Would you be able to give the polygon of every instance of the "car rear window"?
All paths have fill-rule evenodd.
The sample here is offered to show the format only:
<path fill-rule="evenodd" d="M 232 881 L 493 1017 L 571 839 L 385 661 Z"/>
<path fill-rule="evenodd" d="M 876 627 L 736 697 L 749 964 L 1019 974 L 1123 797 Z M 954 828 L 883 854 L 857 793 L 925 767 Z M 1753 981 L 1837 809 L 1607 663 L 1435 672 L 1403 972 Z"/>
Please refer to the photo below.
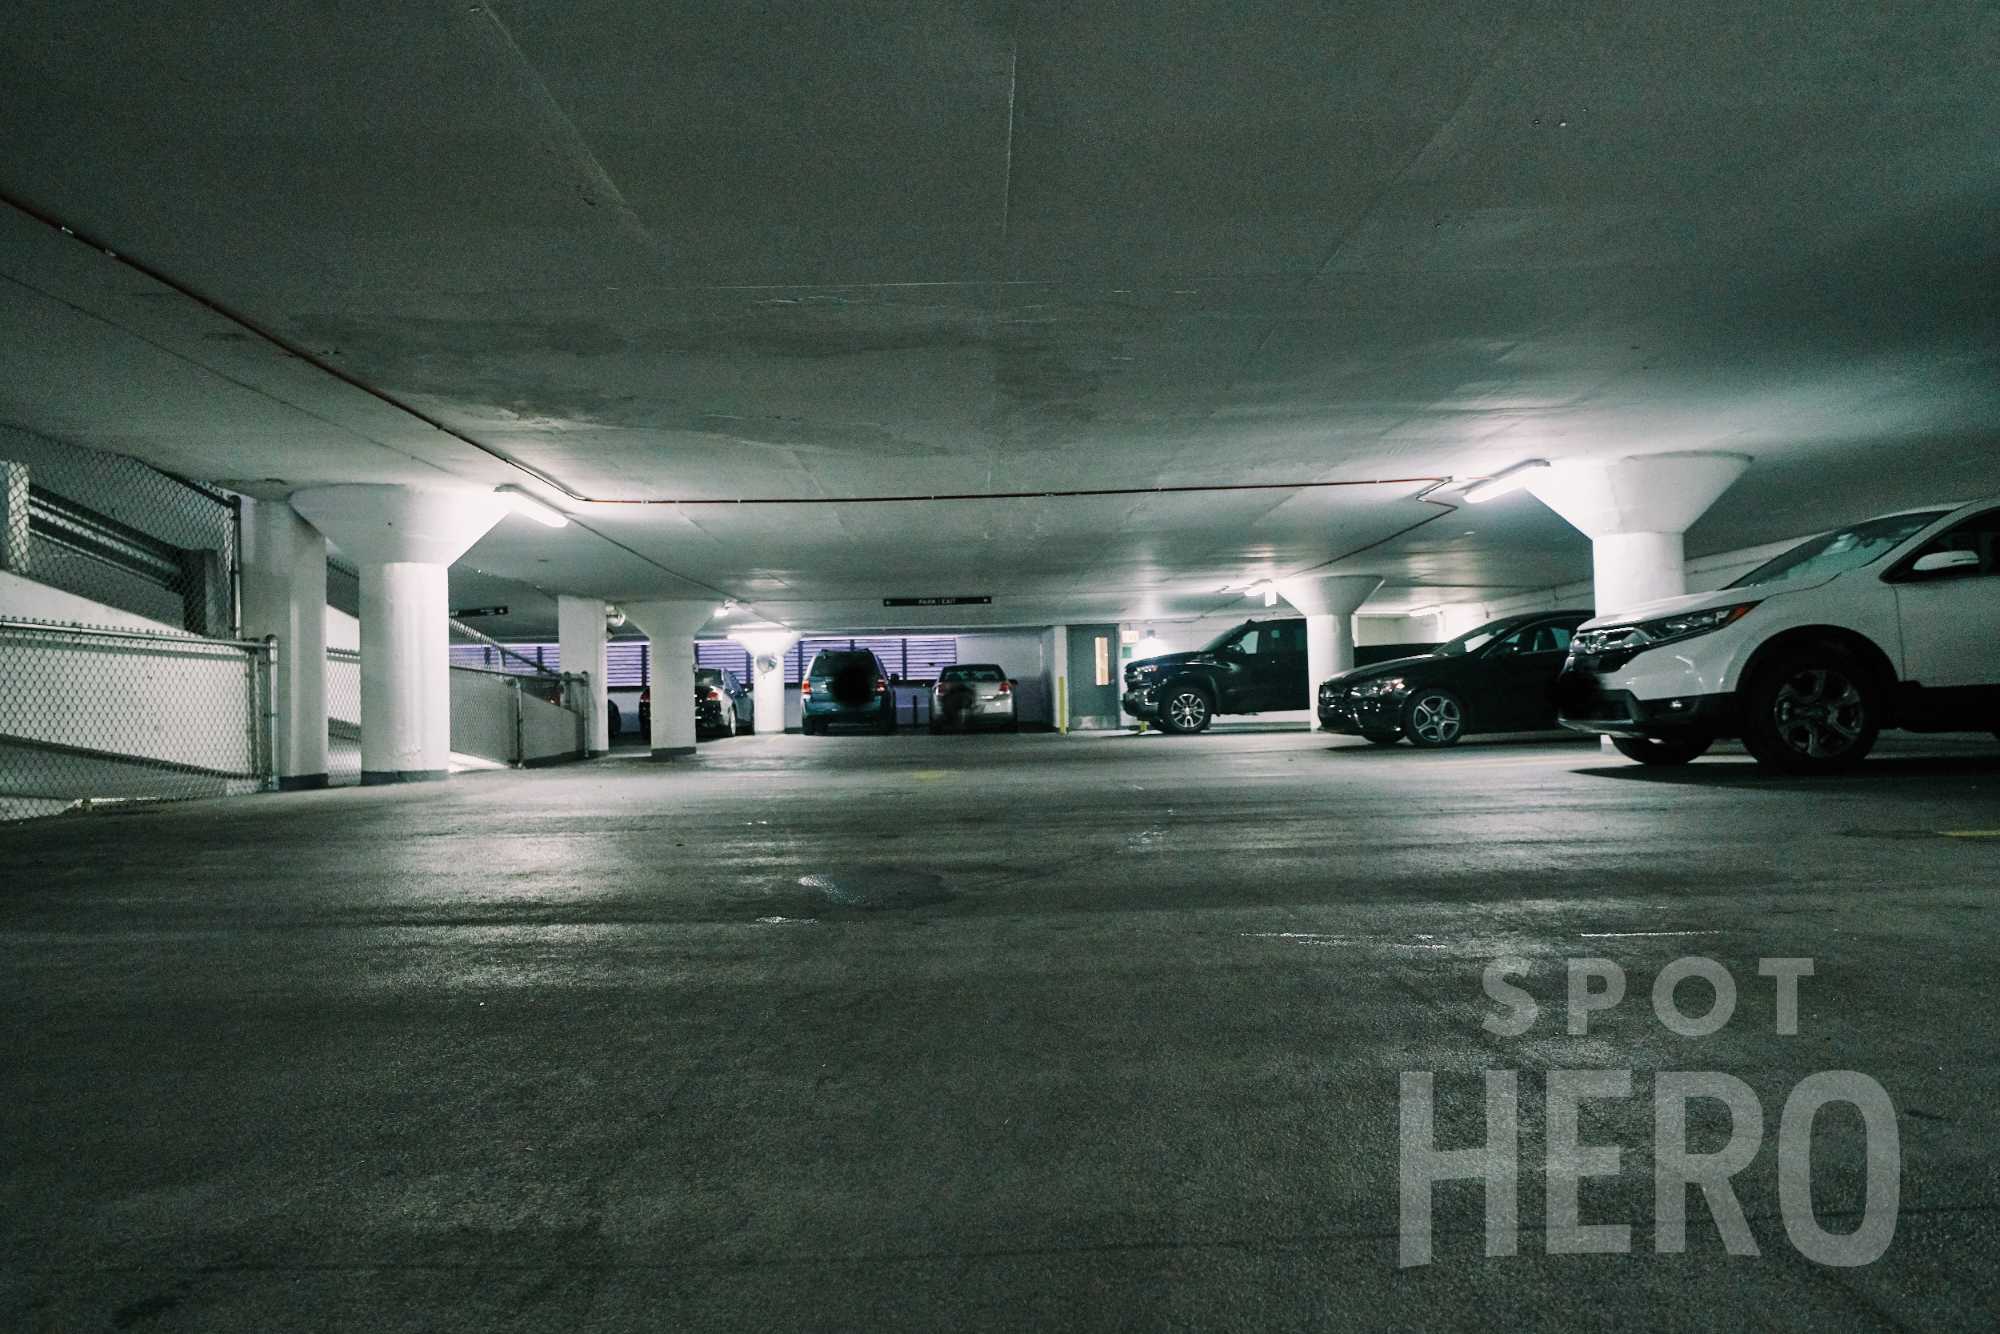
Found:
<path fill-rule="evenodd" d="M 708 686 L 720 686 L 723 682 L 723 675 L 720 669 L 704 668 L 698 668 L 694 671 L 696 684 Z"/>
<path fill-rule="evenodd" d="M 845 670 L 858 667 L 865 670 L 875 671 L 875 663 L 872 653 L 864 650 L 851 651 L 823 651 L 815 657 L 808 671 L 808 676 L 816 678 L 832 677 Z"/>
<path fill-rule="evenodd" d="M 938 678 L 942 681 L 959 681 L 977 683 L 997 683 L 1006 679 L 1003 672 L 997 666 L 979 665 L 962 665 L 945 668 Z"/>

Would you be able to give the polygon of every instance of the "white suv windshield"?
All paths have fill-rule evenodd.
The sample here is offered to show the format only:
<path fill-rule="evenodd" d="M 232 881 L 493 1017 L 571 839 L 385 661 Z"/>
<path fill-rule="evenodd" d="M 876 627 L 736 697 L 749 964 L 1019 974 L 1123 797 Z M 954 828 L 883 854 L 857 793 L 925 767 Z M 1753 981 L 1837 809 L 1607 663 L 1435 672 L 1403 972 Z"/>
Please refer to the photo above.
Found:
<path fill-rule="evenodd" d="M 1827 578 L 1869 565 L 1950 511 L 1937 511 L 1883 517 L 1810 539 L 1743 576 L 1727 587 L 1736 588 L 1791 579 Z"/>

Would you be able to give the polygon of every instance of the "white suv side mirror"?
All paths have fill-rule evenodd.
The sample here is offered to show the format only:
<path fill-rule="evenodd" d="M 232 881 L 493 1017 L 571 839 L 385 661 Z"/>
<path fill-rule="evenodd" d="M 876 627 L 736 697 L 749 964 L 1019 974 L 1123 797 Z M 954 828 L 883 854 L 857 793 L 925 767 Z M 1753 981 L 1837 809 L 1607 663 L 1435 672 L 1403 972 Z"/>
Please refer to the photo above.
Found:
<path fill-rule="evenodd" d="M 1912 574 L 1933 574 L 1950 571 L 1976 569 L 1980 564 L 1980 557 L 1976 552 L 1960 550 L 1934 552 L 1921 556 L 1910 568 Z"/>

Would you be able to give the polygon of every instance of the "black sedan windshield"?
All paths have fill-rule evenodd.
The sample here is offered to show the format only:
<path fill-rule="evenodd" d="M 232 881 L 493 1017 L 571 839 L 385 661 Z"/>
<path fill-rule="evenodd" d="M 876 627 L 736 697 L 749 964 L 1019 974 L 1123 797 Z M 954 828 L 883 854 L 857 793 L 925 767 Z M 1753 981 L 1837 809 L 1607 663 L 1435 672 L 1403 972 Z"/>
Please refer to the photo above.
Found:
<path fill-rule="evenodd" d="M 1473 629 L 1433 650 L 1437 655 L 1450 657 L 1463 656 L 1477 651 L 1516 624 L 1515 620 L 1498 620 Z"/>

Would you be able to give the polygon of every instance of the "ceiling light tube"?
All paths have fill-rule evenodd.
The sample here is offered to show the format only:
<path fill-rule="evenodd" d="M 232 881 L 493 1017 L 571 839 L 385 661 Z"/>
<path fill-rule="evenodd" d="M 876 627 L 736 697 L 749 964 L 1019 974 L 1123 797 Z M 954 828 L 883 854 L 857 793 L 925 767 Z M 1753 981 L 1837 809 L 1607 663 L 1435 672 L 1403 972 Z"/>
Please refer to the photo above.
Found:
<path fill-rule="evenodd" d="M 1483 503 L 1512 492 L 1526 485 L 1534 473 L 1550 466 L 1548 460 L 1532 459 L 1517 464 L 1472 485 L 1462 493 L 1463 500 L 1472 504 Z"/>
<path fill-rule="evenodd" d="M 569 524 L 568 516 L 518 487 L 506 486 L 500 488 L 500 492 L 515 512 L 550 528 L 562 528 Z"/>

